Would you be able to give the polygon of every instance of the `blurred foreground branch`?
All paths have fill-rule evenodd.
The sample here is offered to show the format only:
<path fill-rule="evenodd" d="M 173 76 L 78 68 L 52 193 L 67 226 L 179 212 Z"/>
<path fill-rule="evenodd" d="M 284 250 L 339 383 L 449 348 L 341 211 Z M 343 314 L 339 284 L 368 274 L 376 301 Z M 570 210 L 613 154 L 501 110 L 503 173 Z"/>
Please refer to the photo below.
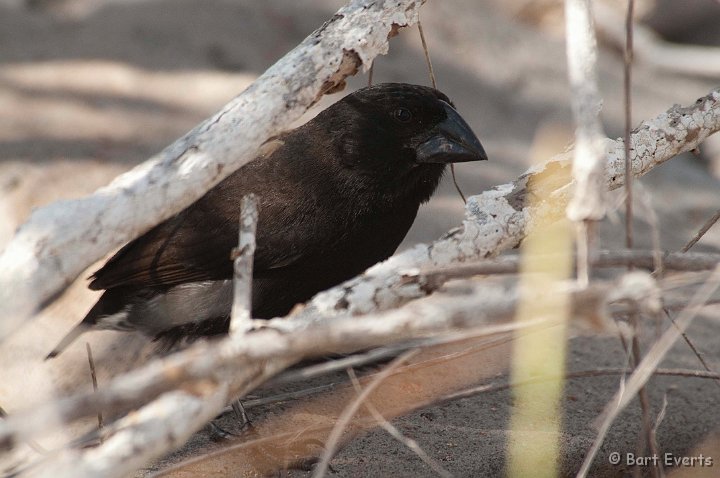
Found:
<path fill-rule="evenodd" d="M 605 198 L 607 191 L 604 185 L 604 141 L 605 135 L 600 119 L 601 100 L 598 88 L 596 65 L 597 50 L 589 0 L 565 0 L 567 62 L 569 79 L 572 93 L 571 102 L 574 121 L 576 126 L 573 162 L 573 175 L 575 186 L 572 198 L 568 207 L 568 217 L 574 221 L 597 221 L 604 217 L 607 206 Z"/>
<path fill-rule="evenodd" d="M 357 318 L 344 318 L 312 324 L 302 320 L 273 319 L 243 337 L 233 336 L 217 341 L 194 344 L 186 350 L 151 363 L 142 368 L 115 379 L 96 392 L 62 399 L 9 416 L 0 425 L 0 444 L 7 447 L 33 436 L 45 433 L 81 417 L 94 415 L 99 409 L 109 413 L 127 410 L 141 403 L 151 402 L 105 430 L 117 432 L 96 448 L 80 451 L 67 450 L 49 458 L 28 471 L 28 476 L 125 476 L 139 466 L 173 449 L 214 416 L 232 399 L 253 389 L 283 369 L 305 357 L 321 356 L 330 353 L 347 353 L 366 348 L 446 333 L 458 333 L 460 338 L 485 337 L 520 329 L 556 326 L 553 320 L 532 320 L 521 323 L 505 323 L 514 313 L 519 295 L 516 288 L 469 281 L 462 291 L 432 296 L 399 309 Z M 572 296 L 575 315 L 596 324 L 595 314 L 606 309 L 611 303 L 628 304 L 644 309 L 657 309 L 659 292 L 647 274 L 637 272 L 648 279 L 622 280 L 616 283 L 593 284 L 590 289 L 578 290 L 573 281 L 559 285 Z M 155 437 L 162 437 L 161 443 L 139 449 L 132 444 L 137 440 L 148 441 L 148 433 Z"/>

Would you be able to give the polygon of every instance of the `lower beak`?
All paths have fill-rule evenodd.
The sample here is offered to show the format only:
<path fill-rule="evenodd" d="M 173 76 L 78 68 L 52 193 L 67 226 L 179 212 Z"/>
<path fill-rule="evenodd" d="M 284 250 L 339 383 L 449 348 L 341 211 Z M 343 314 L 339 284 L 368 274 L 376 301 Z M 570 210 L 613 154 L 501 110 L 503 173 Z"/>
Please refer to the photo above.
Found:
<path fill-rule="evenodd" d="M 435 127 L 431 132 L 429 137 L 420 143 L 416 150 L 418 163 L 450 163 L 476 161 L 488 159 L 483 147 L 471 128 L 455 109 L 443 101 L 443 106 L 448 117 Z"/>

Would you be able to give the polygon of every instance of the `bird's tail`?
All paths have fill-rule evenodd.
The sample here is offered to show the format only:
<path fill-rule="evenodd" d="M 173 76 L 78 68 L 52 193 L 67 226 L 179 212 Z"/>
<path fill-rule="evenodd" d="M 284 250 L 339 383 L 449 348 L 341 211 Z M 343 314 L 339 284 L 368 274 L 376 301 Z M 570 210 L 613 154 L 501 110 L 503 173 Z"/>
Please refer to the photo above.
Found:
<path fill-rule="evenodd" d="M 84 321 L 74 327 L 70 332 L 65 335 L 62 339 L 55 347 L 44 359 L 47 360 L 55 357 L 61 353 L 73 342 L 81 335 L 86 332 L 92 329 L 92 325 Z"/>
<path fill-rule="evenodd" d="M 90 310 L 81 322 L 74 327 L 58 344 L 47 356 L 45 360 L 55 357 L 61 353 L 76 339 L 85 332 L 96 329 L 115 330 L 134 330 L 133 326 L 127 322 L 128 312 L 123 301 L 129 292 L 122 288 L 116 288 L 105 292 Z"/>

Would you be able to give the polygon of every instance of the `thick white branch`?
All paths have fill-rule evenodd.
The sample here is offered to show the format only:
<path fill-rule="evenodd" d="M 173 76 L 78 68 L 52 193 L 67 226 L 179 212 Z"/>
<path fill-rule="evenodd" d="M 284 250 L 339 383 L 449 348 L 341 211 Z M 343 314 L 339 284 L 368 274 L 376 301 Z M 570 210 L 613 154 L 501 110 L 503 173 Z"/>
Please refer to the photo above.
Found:
<path fill-rule="evenodd" d="M 211 389 L 204 393 L 195 394 L 182 391 L 173 391 L 163 395 L 137 412 L 128 415 L 112 426 L 120 430 L 98 447 L 85 450 L 67 449 L 23 474 L 27 478 L 48 478 L 71 477 L 76 478 L 123 477 L 133 473 L 151 461 L 184 444 L 195 431 L 207 423 L 217 415 L 217 410 L 223 407 L 227 398 L 227 387 L 207 384 L 204 388 Z"/>
<path fill-rule="evenodd" d="M 16 234 L 0 257 L 0 340 L 18 328 L 24 320 L 59 293 L 87 267 L 107 254 L 198 199 L 204 192 L 253 158 L 264 141 L 290 125 L 324 94 L 344 84 L 344 78 L 355 73 L 360 66 L 368 67 L 374 57 L 387 52 L 389 36 L 396 28 L 416 23 L 423 0 L 395 0 L 391 1 L 353 0 L 316 31 L 269 69 L 249 87 L 218 112 L 145 163 L 120 176 L 109 185 L 82 199 L 58 202 L 36 210 Z"/>
<path fill-rule="evenodd" d="M 299 315 L 310 317 L 327 317 L 345 314 L 359 314 L 396 307 L 410 300 L 426 295 L 421 285 L 405 280 L 406 273 L 433 267 L 494 256 L 505 250 L 515 247 L 536 224 L 563 216 L 571 185 L 553 180 L 552 170 L 570 167 L 570 152 L 557 157 L 540 167 L 532 169 L 512 183 L 505 184 L 468 199 L 463 225 L 430 245 L 420 244 L 373 267 L 360 276 L 317 295 Z M 631 157 L 633 175 L 638 177 L 677 155 L 697 148 L 708 136 L 720 130 L 720 86 L 688 107 L 674 106 L 657 117 L 643 122 L 631 135 Z M 624 141 L 606 139 L 606 188 L 615 189 L 624 184 Z M 563 199 L 532 207 L 526 205 L 527 185 L 530 179 L 551 190 L 554 198 Z"/>
<path fill-rule="evenodd" d="M 128 400 L 160 398 L 112 427 L 121 431 L 95 449 L 79 452 L 69 451 L 32 470 L 55 471 L 53 478 L 85 476 L 125 476 L 163 451 L 169 451 L 221 410 L 230 397 L 250 390 L 300 358 L 334 352 L 344 352 L 443 333 L 465 331 L 461 338 L 489 336 L 529 327 L 556 325 L 555 319 L 530 320 L 522 323 L 501 321 L 511 318 L 517 304 L 518 292 L 515 286 L 472 282 L 456 293 L 434 296 L 399 309 L 357 318 L 345 318 L 312 324 L 298 320 L 272 319 L 263 328 L 246 335 L 242 341 L 231 335 L 219 342 L 197 344 L 185 351 L 158 361 L 113 380 L 96 393 L 62 399 L 7 418 L 0 425 L 0 443 L 6 444 L 44 432 L 55 423 L 47 418 L 60 416 L 61 421 L 70 421 L 81 416 L 92 415 L 96 409 Z M 633 272 L 642 279 L 635 280 L 630 288 L 627 281 L 618 281 L 616 285 L 601 284 L 585 290 L 576 290 L 574 283 L 562 284 L 558 287 L 568 287 L 580 314 L 596 315 L 608 300 L 624 302 L 631 298 L 640 306 L 648 302 L 657 309 L 659 292 L 653 279 L 647 274 Z M 128 447 L 134 443 L 145 443 L 145 447 L 136 447 L 132 458 Z M 163 393 L 175 387 L 180 387 L 184 392 Z"/>
<path fill-rule="evenodd" d="M 488 318 L 509 317 L 514 307 L 516 293 L 498 284 L 491 286 L 477 284 L 463 294 L 433 298 L 411 304 L 404 308 L 366 316 L 361 319 L 347 317 L 321 323 L 310 323 L 300 320 L 275 319 L 267 321 L 262 329 L 254 330 L 239 340 L 237 336 L 230 336 L 219 341 L 198 343 L 179 353 L 152 362 L 141 368 L 114 379 L 96 392 L 56 400 L 46 405 L 34 407 L 26 413 L 18 412 L 0 422 L 0 445 L 5 446 L 50 430 L 84 416 L 93 415 L 100 409 L 126 409 L 140 402 L 151 400 L 167 391 L 185 384 L 207 381 L 229 384 L 229 395 L 243 394 L 269 378 L 290 364 L 305 357 L 318 356 L 334 352 L 347 352 L 459 329 L 469 329 L 487 324 Z M 502 330 L 513 330 L 513 324 L 500 326 Z"/>

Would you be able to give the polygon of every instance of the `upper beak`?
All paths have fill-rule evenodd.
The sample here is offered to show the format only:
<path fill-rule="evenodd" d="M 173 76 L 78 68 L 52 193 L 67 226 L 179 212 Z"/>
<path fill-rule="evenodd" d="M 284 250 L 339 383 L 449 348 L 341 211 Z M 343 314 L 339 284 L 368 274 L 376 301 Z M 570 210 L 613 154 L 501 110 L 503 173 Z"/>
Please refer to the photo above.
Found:
<path fill-rule="evenodd" d="M 443 101 L 443 105 L 448 117 L 432 129 L 428 138 L 422 141 L 416 149 L 418 163 L 449 163 L 488 160 L 487 156 L 480 142 L 470 127 L 454 108 Z"/>

